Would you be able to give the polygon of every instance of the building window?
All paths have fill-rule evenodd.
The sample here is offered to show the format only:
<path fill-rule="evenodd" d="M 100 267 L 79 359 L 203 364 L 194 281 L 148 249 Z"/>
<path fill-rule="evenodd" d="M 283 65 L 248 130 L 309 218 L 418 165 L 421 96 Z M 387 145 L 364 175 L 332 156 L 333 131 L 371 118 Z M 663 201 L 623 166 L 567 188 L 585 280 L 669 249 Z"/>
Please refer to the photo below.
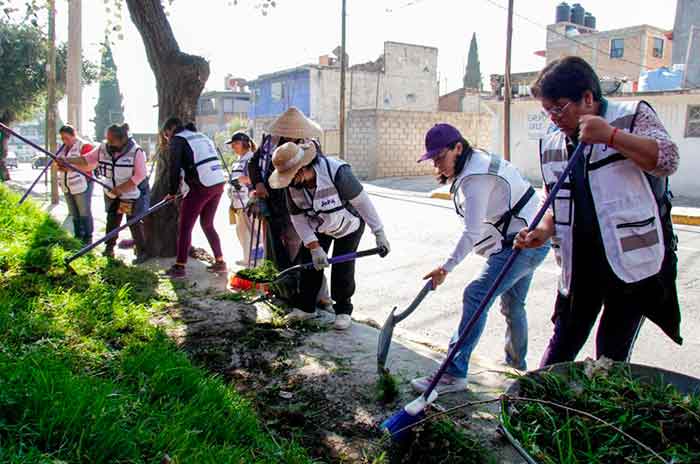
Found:
<path fill-rule="evenodd" d="M 663 58 L 664 46 L 664 39 L 662 38 L 653 38 L 653 49 L 652 54 L 654 58 Z"/>
<path fill-rule="evenodd" d="M 700 105 L 688 105 L 686 123 L 685 138 L 700 138 Z"/>
<path fill-rule="evenodd" d="M 612 58 L 622 58 L 624 54 L 624 39 L 611 39 L 610 56 Z"/>
<path fill-rule="evenodd" d="M 229 98 L 225 98 L 224 100 L 223 98 L 223 112 L 227 114 L 230 114 L 234 112 L 234 103 L 233 99 Z"/>
<path fill-rule="evenodd" d="M 406 99 L 408 103 L 415 103 L 417 99 L 416 95 L 412 93 L 410 93 L 406 95 Z"/>
<path fill-rule="evenodd" d="M 199 100 L 199 114 L 204 115 L 209 115 L 216 114 L 216 109 L 215 100 L 212 98 L 204 98 Z"/>
<path fill-rule="evenodd" d="M 282 101 L 285 97 L 285 88 L 284 83 L 280 81 L 281 82 L 273 82 L 271 85 L 271 97 L 273 101 Z"/>

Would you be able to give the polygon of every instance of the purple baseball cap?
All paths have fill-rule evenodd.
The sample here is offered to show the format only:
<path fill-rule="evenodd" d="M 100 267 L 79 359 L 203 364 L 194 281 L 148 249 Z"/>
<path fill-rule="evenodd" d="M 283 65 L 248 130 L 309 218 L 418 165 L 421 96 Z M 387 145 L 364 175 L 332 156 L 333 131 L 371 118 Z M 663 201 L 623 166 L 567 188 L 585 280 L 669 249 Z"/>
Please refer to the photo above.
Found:
<path fill-rule="evenodd" d="M 425 141 L 426 152 L 422 157 L 418 159 L 418 162 L 426 161 L 435 157 L 443 150 L 451 144 L 460 140 L 462 137 L 461 133 L 452 125 L 445 123 L 439 123 L 432 127 L 426 134 Z"/>

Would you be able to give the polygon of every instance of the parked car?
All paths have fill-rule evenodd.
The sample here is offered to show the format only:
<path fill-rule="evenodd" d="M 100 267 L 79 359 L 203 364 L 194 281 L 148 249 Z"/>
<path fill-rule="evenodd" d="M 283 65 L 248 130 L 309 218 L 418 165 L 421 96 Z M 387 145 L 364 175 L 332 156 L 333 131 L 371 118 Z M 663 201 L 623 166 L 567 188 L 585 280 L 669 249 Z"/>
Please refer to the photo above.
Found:
<path fill-rule="evenodd" d="M 13 152 L 8 152 L 6 157 L 5 160 L 5 164 L 8 169 L 11 168 L 15 168 L 15 170 L 18 166 L 18 162 L 17 155 Z"/>
<path fill-rule="evenodd" d="M 32 168 L 35 169 L 40 169 L 44 167 L 48 164 L 48 157 L 46 156 L 37 156 L 33 158 L 32 163 Z"/>

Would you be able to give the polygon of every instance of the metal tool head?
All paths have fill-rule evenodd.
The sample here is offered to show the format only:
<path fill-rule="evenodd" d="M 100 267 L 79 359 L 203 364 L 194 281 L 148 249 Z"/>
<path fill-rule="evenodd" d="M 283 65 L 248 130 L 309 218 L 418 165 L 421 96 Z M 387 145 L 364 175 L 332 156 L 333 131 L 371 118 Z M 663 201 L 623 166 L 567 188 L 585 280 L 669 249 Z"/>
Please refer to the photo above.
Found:
<path fill-rule="evenodd" d="M 394 307 L 387 318 L 381 330 L 378 338 L 377 353 L 378 372 L 381 373 L 384 371 L 386 361 L 390 347 L 393 334 L 394 327 L 400 322 L 410 315 L 416 309 L 426 296 L 432 289 L 432 284 L 429 280 L 406 309 L 398 314 L 396 314 L 397 307 Z"/>
<path fill-rule="evenodd" d="M 381 329 L 378 339 L 377 354 L 378 373 L 384 372 L 386 360 L 387 358 L 393 334 L 393 330 L 396 323 L 395 318 L 395 312 L 398 308 L 394 306 Z"/>

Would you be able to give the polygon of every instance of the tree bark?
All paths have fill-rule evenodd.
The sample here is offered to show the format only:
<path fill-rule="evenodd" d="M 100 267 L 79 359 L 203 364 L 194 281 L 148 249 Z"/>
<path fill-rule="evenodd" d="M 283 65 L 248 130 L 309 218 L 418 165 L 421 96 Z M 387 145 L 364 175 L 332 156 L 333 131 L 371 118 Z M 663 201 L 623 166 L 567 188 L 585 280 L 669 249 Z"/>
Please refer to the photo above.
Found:
<path fill-rule="evenodd" d="M 209 64 L 204 58 L 182 52 L 176 40 L 160 0 L 125 0 L 132 20 L 143 39 L 148 59 L 156 80 L 158 99 L 158 122 L 159 128 L 168 117 L 175 116 L 187 122 L 195 120 L 198 99 L 210 74 Z M 146 219 L 147 251 L 152 256 L 171 257 L 176 255 L 177 231 L 179 205 L 173 205 L 164 208 Z M 162 148 L 158 150 L 158 161 L 155 181 L 151 193 L 151 205 L 159 202 L 169 191 L 169 176 L 170 162 L 167 149 Z"/>

